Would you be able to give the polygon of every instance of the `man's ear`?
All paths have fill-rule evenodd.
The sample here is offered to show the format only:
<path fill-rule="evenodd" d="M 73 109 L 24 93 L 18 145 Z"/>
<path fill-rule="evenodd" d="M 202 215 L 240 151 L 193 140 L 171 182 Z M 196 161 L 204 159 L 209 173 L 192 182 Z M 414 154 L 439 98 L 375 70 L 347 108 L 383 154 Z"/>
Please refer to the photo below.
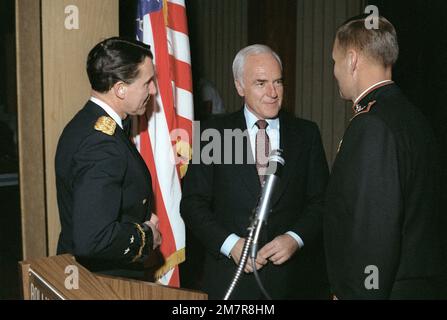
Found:
<path fill-rule="evenodd" d="M 235 84 L 238 94 L 242 97 L 246 96 L 245 95 L 244 89 L 240 82 L 237 80 L 235 80 Z"/>
<path fill-rule="evenodd" d="M 127 87 L 126 87 L 124 82 L 120 81 L 116 83 L 115 83 L 112 89 L 117 97 L 121 99 L 124 99 L 126 95 Z"/>
<path fill-rule="evenodd" d="M 349 71 L 352 75 L 357 69 L 358 65 L 358 58 L 359 58 L 358 54 L 356 50 L 350 49 L 352 50 L 348 50 L 347 55 Z"/>

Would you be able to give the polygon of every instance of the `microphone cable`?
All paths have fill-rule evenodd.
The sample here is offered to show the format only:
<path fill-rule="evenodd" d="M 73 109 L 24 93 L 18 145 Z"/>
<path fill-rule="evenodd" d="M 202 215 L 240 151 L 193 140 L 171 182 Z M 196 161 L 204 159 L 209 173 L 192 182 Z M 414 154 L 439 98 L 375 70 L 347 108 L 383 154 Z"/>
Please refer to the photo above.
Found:
<path fill-rule="evenodd" d="M 230 285 L 223 299 L 224 300 L 229 300 L 229 298 L 234 290 L 242 275 L 242 273 L 248 258 L 249 250 L 253 242 L 253 237 L 255 229 L 255 225 L 249 225 L 251 226 L 247 229 L 249 230 L 249 234 L 247 238 L 245 239 L 243 249 L 239 263 L 236 272 Z"/>
<path fill-rule="evenodd" d="M 263 186 L 261 195 L 258 204 L 255 209 L 255 214 L 253 219 L 248 228 L 249 233 L 247 238 L 245 239 L 241 256 L 236 272 L 223 300 L 228 300 L 234 290 L 242 275 L 243 270 L 247 262 L 249 251 L 251 248 L 251 256 L 254 276 L 259 287 L 264 296 L 270 300 L 272 299 L 264 287 L 257 271 L 255 261 L 257 253 L 257 244 L 262 226 L 268 215 L 271 209 L 271 198 L 276 186 L 278 183 L 281 169 L 285 162 L 282 156 L 282 150 L 278 149 L 272 151 L 269 157 L 269 168 L 271 163 L 274 171 L 268 177 Z"/>
<path fill-rule="evenodd" d="M 253 269 L 253 273 L 255 277 L 257 283 L 262 293 L 267 300 L 273 300 L 263 285 L 262 281 L 256 268 L 256 260 L 255 258 L 257 253 L 257 243 L 253 243 L 253 236 L 256 229 L 257 224 L 258 220 L 255 219 L 248 229 L 249 233 L 248 237 L 245 239 L 243 249 L 239 263 L 234 277 L 223 299 L 224 300 L 229 300 L 230 297 L 240 279 L 242 275 L 243 270 L 247 262 L 250 248 L 251 248 L 252 252 L 255 252 L 256 254 L 251 256 L 251 258 Z"/>
<path fill-rule="evenodd" d="M 253 270 L 254 275 L 259 288 L 264 296 L 267 300 L 272 300 L 271 296 L 269 294 L 263 285 L 256 267 L 254 267 Z M 254 266 L 256 266 L 256 261 L 255 257 L 252 256 L 251 259 L 253 267 Z M 257 243 L 256 243 L 251 244 L 255 247 L 254 249 L 257 254 Z"/>

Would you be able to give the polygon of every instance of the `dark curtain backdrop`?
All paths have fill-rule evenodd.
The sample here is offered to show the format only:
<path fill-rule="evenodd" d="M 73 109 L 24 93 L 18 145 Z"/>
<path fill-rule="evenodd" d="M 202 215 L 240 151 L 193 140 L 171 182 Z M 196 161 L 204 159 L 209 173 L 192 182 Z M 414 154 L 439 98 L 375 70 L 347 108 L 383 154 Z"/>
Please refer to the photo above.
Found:
<path fill-rule="evenodd" d="M 400 56 L 394 70 L 394 79 L 413 103 L 421 109 L 431 123 L 439 142 L 441 169 L 441 206 L 440 210 L 442 219 L 441 231 L 444 236 L 445 269 L 447 273 L 447 140 L 447 34 L 447 2 L 442 0 L 418 0 L 408 1 L 370 0 L 369 3 L 378 6 L 380 13 L 393 23 L 397 31 L 400 48 Z M 447 298 L 447 274 L 444 283 L 444 297 Z"/>

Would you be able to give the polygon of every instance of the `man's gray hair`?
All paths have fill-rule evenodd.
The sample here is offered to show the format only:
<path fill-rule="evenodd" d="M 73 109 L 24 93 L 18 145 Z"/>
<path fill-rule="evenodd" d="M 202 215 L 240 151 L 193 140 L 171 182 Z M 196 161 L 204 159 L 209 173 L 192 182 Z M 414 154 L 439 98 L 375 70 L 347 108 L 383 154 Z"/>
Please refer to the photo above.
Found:
<path fill-rule="evenodd" d="M 273 51 L 270 47 L 260 44 L 255 44 L 246 47 L 242 49 L 237 53 L 233 62 L 232 68 L 233 72 L 234 80 L 239 82 L 243 87 L 243 74 L 246 60 L 247 56 L 267 53 L 272 55 L 278 62 L 282 72 L 282 63 L 280 58 L 277 53 Z"/>

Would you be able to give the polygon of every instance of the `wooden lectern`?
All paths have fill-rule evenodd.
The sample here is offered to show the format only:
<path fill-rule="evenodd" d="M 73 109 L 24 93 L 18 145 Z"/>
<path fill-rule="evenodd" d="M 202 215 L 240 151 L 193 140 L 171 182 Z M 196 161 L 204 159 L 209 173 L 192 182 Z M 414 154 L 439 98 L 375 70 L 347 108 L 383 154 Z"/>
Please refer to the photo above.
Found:
<path fill-rule="evenodd" d="M 153 283 L 109 276 L 96 274 L 92 273 L 78 263 L 72 255 L 67 254 L 63 255 L 42 258 L 34 260 L 20 262 L 23 298 L 26 300 L 203 300 L 207 299 L 207 294 L 197 291 L 174 288 L 160 285 Z"/>

